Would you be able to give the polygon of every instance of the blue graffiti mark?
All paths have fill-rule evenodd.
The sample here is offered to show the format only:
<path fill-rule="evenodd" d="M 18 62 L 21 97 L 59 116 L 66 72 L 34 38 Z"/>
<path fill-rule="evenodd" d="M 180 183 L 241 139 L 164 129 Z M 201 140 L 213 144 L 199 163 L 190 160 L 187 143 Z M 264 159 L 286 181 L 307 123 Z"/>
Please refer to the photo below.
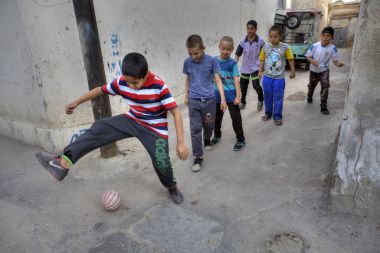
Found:
<path fill-rule="evenodd" d="M 111 43 L 113 44 L 117 44 L 118 42 L 118 35 L 116 34 L 112 34 L 111 37 Z"/>

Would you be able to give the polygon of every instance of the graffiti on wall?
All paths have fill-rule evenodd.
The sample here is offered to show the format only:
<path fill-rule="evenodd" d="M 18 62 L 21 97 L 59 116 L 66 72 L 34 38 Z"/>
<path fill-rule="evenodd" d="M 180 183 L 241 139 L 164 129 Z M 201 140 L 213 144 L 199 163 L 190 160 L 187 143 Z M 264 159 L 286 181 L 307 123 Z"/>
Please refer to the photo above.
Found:
<path fill-rule="evenodd" d="M 122 61 L 120 53 L 120 42 L 119 37 L 117 34 L 113 34 L 110 36 L 111 46 L 111 55 L 110 60 L 111 61 L 107 62 L 108 69 L 111 76 L 111 78 L 115 78 L 121 75 L 121 67 Z"/>

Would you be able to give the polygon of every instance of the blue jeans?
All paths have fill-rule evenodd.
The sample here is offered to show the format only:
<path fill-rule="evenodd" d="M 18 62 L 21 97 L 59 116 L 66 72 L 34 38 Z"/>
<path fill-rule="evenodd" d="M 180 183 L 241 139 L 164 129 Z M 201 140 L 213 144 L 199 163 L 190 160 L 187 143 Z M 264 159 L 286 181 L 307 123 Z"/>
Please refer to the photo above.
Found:
<path fill-rule="evenodd" d="M 265 114 L 271 117 L 272 115 L 274 120 L 281 120 L 282 118 L 283 101 L 284 95 L 285 84 L 285 80 L 284 78 L 278 79 L 271 78 L 266 76 L 264 76 L 262 80 L 262 81 L 264 92 L 264 93 Z"/>

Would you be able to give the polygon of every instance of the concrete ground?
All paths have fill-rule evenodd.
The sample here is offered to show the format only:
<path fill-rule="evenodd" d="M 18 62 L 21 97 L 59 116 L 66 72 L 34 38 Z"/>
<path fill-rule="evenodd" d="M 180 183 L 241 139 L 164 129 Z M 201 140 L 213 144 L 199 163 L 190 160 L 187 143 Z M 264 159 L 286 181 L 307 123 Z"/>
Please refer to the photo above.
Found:
<path fill-rule="evenodd" d="M 279 127 L 270 122 L 261 122 L 262 113 L 256 111 L 257 98 L 250 86 L 248 106 L 242 113 L 247 146 L 243 151 L 233 152 L 234 137 L 228 112 L 223 123 L 222 142 L 206 153 L 203 170 L 197 173 L 191 172 L 192 159 L 182 162 L 175 157 L 175 138 L 173 124 L 171 128 L 171 156 L 179 186 L 185 197 L 185 203 L 176 206 L 169 198 L 166 189 L 161 186 L 152 168 L 148 155 L 134 138 L 117 143 L 123 155 L 107 160 L 99 160 L 97 151 L 90 153 L 76 164 L 63 182 L 56 182 L 35 160 L 34 155 L 38 148 L 1 137 L 0 148 L 0 252 L 48 252 L 134 252 L 207 253 L 284 252 L 337 253 L 380 252 L 380 217 L 361 217 L 336 212 L 330 209 L 329 202 L 330 174 L 333 169 L 338 135 L 344 103 L 345 88 L 349 75 L 350 49 L 343 49 L 341 59 L 348 64 L 341 69 L 331 66 L 331 85 L 329 101 L 330 116 L 319 113 L 319 86 L 316 91 L 313 104 L 308 104 L 304 101 L 309 72 L 298 69 L 296 79 L 288 80 L 284 104 L 284 125 Z M 105 189 L 114 189 L 120 192 L 123 203 L 122 207 L 114 212 L 103 211 L 100 200 Z M 191 149 L 186 108 L 181 107 L 184 117 L 187 142 Z M 268 242 L 281 235 L 290 235 L 290 240 L 281 244 L 276 241 Z"/>

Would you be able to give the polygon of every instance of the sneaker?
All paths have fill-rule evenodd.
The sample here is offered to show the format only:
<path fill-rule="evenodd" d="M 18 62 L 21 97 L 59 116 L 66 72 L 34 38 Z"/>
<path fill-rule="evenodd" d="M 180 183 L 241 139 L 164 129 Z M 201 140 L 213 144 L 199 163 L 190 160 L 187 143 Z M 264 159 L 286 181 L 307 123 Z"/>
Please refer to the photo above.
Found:
<path fill-rule="evenodd" d="M 175 204 L 181 204 L 184 200 L 183 194 L 181 193 L 177 187 L 176 187 L 172 189 L 168 189 L 170 196 Z"/>
<path fill-rule="evenodd" d="M 59 181 L 62 181 L 68 173 L 69 169 L 63 168 L 60 164 L 60 162 L 62 158 L 60 156 L 56 156 L 44 154 L 42 152 L 38 152 L 37 154 L 36 152 L 36 158 L 45 169 L 50 172 L 50 174 L 54 177 Z"/>
<path fill-rule="evenodd" d="M 326 108 L 328 107 L 323 107 L 325 108 L 321 108 L 321 113 L 325 115 L 329 115 L 330 114 L 328 109 Z"/>
<path fill-rule="evenodd" d="M 197 172 L 201 170 L 201 166 L 203 161 L 203 158 L 201 157 L 196 157 L 193 164 L 192 169 L 193 172 Z"/>
<path fill-rule="evenodd" d="M 242 142 L 237 142 L 234 146 L 234 151 L 238 151 L 242 150 L 245 146 L 245 142 L 244 141 Z"/>
<path fill-rule="evenodd" d="M 263 102 L 261 101 L 259 101 L 257 105 L 257 109 L 258 111 L 262 111 L 263 107 Z"/>
<path fill-rule="evenodd" d="M 312 97 L 307 97 L 307 103 L 313 103 L 313 101 Z"/>
<path fill-rule="evenodd" d="M 213 137 L 213 139 L 211 141 L 211 145 L 216 145 L 218 142 L 219 144 L 219 142 L 221 138 L 222 137 Z"/>
<path fill-rule="evenodd" d="M 204 140 L 204 148 L 205 150 L 210 151 L 212 148 L 211 141 L 209 140 Z"/>
<path fill-rule="evenodd" d="M 240 110 L 241 110 L 245 109 L 246 105 L 246 103 L 240 103 L 239 107 L 240 105 Z"/>

